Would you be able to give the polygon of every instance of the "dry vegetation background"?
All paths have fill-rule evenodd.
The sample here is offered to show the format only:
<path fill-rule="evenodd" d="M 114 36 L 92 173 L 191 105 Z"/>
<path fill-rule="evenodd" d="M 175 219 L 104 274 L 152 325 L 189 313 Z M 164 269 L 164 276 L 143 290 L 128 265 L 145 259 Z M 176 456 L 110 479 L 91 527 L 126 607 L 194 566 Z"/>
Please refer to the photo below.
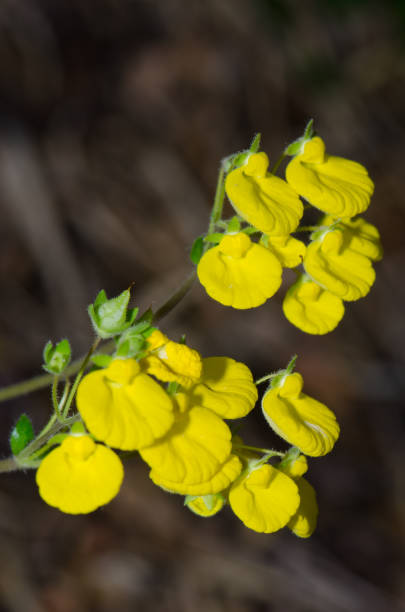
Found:
<path fill-rule="evenodd" d="M 304 374 L 307 392 L 327 403 L 337 414 L 343 431 L 334 454 L 311 462 L 310 478 L 317 489 L 321 513 L 318 530 L 309 541 L 301 541 L 286 531 L 270 537 L 249 532 L 229 511 L 203 521 L 182 507 L 182 498 L 164 493 L 148 482 L 146 466 L 136 459 L 127 463 L 123 491 L 110 505 L 92 515 L 74 518 L 49 508 L 38 497 L 32 473 L 2 475 L 0 483 L 0 612 L 160 611 L 165 612 L 394 612 L 404 609 L 405 595 L 403 547 L 405 538 L 404 429 L 404 280 L 405 183 L 404 160 L 405 105 L 404 2 L 263 0 L 150 1 L 122 0 L 41 0 L 30 2 L 2 0 L 0 9 L 0 382 L 2 386 L 39 373 L 42 348 L 47 340 L 69 336 L 78 357 L 93 337 L 84 309 L 101 287 L 115 295 L 135 281 L 135 297 L 140 306 L 158 305 L 191 269 L 187 253 L 194 238 L 206 228 L 220 158 L 248 145 L 255 131 L 263 132 L 263 147 L 274 161 L 287 142 L 297 137 L 310 116 L 332 152 L 365 163 L 377 185 L 367 218 L 380 228 L 387 255 L 377 266 L 377 281 L 367 299 L 350 304 L 338 330 L 323 338 L 307 336 L 290 325 L 280 314 L 283 290 L 263 307 L 245 312 L 231 311 L 210 300 L 199 286 L 163 324 L 164 331 L 176 338 L 186 331 L 189 343 L 206 355 L 228 355 L 246 362 L 257 376 L 285 365 L 292 353 L 299 353 L 298 370 Z M 31 415 L 37 428 L 44 424 L 49 406 L 47 391 L 1 405 L 2 454 L 7 455 L 7 434 L 22 410 Z M 247 438 L 262 445 L 274 443 L 259 414 L 251 416 Z"/>

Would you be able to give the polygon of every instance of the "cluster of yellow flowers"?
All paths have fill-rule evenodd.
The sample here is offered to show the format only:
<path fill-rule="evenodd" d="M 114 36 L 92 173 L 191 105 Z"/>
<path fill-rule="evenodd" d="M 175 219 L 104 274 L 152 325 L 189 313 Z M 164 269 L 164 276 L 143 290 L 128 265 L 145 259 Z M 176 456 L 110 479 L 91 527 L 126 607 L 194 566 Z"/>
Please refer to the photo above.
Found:
<path fill-rule="evenodd" d="M 49 504 L 67 513 L 88 513 L 109 502 L 119 491 L 124 474 L 121 459 L 112 448 L 123 451 L 137 451 L 150 468 L 150 477 L 155 484 L 170 492 L 185 495 L 185 504 L 200 516 L 212 516 L 228 503 L 244 524 L 255 531 L 269 533 L 287 526 L 300 537 L 309 537 L 316 526 L 317 507 L 314 489 L 302 476 L 308 468 L 306 457 L 323 456 L 331 450 L 339 435 L 339 428 L 334 415 L 327 407 L 302 392 L 303 381 L 291 362 L 287 369 L 267 377 L 273 379 L 261 402 L 264 417 L 275 432 L 293 446 L 287 452 L 280 452 L 246 446 L 225 421 L 245 417 L 255 406 L 258 396 L 257 387 L 248 366 L 227 357 L 202 358 L 199 353 L 186 345 L 169 340 L 159 329 L 153 328 L 147 340 L 147 347 L 138 358 L 113 358 L 107 367 L 93 370 L 81 379 L 76 398 L 82 423 L 63 436 L 62 443 L 45 455 L 36 474 L 41 497 Z M 271 465 L 268 460 L 276 456 L 279 464 Z"/>
<path fill-rule="evenodd" d="M 286 155 L 294 156 L 287 166 L 284 180 L 268 172 L 269 160 L 264 152 L 246 154 L 241 164 L 226 175 L 225 190 L 229 200 L 239 217 L 222 232 L 206 238 L 218 243 L 202 255 L 197 268 L 199 279 L 209 295 L 222 304 L 240 309 L 252 308 L 261 305 L 277 291 L 281 285 L 283 267 L 294 268 L 303 265 L 303 273 L 297 270 L 298 278 L 288 291 L 283 302 L 283 311 L 288 320 L 302 330 L 311 334 L 324 334 L 333 330 L 344 315 L 344 301 L 353 301 L 365 296 L 375 281 L 375 273 L 371 263 L 382 258 L 382 247 L 377 229 L 361 217 L 353 218 L 368 209 L 374 185 L 363 166 L 355 162 L 326 154 L 324 142 L 311 131 L 286 149 Z M 326 213 L 312 230 L 309 245 L 291 235 L 309 228 L 299 226 L 304 213 L 304 207 L 300 197 L 304 198 L 308 204 Z M 258 238 L 255 243 L 250 236 L 256 234 Z"/>

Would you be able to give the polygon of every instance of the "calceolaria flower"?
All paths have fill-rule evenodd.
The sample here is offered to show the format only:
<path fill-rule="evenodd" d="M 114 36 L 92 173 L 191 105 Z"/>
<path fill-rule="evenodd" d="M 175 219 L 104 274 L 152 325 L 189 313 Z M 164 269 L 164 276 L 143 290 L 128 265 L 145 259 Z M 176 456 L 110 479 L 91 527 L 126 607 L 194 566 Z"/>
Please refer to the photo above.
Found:
<path fill-rule="evenodd" d="M 80 383 L 77 393 L 77 406 L 88 430 L 99 440 L 103 441 L 110 446 L 123 450 L 135 450 L 149 445 L 162 436 L 169 430 L 174 421 L 173 402 L 165 390 L 154 380 L 149 376 L 141 371 L 139 363 L 133 359 L 114 359 L 106 369 L 97 370 L 86 375 Z"/>
<path fill-rule="evenodd" d="M 333 225 L 341 229 L 343 233 L 345 245 L 351 250 L 360 254 L 368 258 L 373 261 L 378 261 L 382 259 L 383 255 L 383 249 L 378 229 L 373 225 L 361 217 L 354 219 L 336 219 L 330 215 L 326 215 L 321 220 L 319 226 L 329 226 Z"/>
<path fill-rule="evenodd" d="M 291 160 L 286 169 L 286 179 L 293 189 L 315 207 L 336 217 L 352 217 L 363 212 L 368 208 L 374 188 L 374 184 L 368 175 L 367 171 L 361 164 L 339 157 L 326 154 L 324 141 L 320 137 L 316 136 L 304 144 L 300 153 Z"/>
<path fill-rule="evenodd" d="M 151 374 L 163 382 L 177 382 L 184 387 L 189 387 L 199 380 L 202 372 L 202 361 L 198 352 L 181 343 L 177 343 L 172 341 L 159 330 L 155 330 L 148 338 L 148 346 L 149 350 L 147 355 L 142 361 L 142 366 L 148 374 Z"/>
<path fill-rule="evenodd" d="M 286 317 L 291 323 L 306 333 L 322 335 L 334 330 L 343 317 L 345 309 L 342 299 L 324 289 L 316 283 L 311 280 L 307 275 L 303 274 L 298 279 L 295 284 L 290 287 L 285 296 L 283 303 L 283 310 Z"/>
<path fill-rule="evenodd" d="M 375 280 L 375 273 L 370 258 L 351 247 L 351 241 L 346 239 L 346 232 L 344 227 L 337 226 L 324 231 L 321 235 L 311 242 L 307 248 L 304 260 L 304 268 L 308 275 L 322 287 L 345 301 L 354 301 L 366 296 Z"/>
<path fill-rule="evenodd" d="M 175 422 L 167 434 L 148 447 L 140 450 L 140 454 L 144 460 L 151 468 L 150 478 L 158 485 L 173 492 L 182 494 L 201 495 L 217 493 L 227 487 L 239 473 L 242 465 L 235 456 L 230 463 L 232 446 L 231 441 L 231 431 L 224 421 L 210 410 L 201 406 L 190 404 L 189 397 L 182 393 L 178 393 L 175 397 L 177 408 Z"/>
<path fill-rule="evenodd" d="M 248 235 L 241 232 L 233 235 L 226 235 L 217 246 L 207 251 L 202 257 L 197 268 L 198 277 L 210 297 L 224 305 L 239 309 L 247 309 L 261 305 L 277 291 L 281 284 L 282 278 L 282 268 L 278 260 L 269 250 L 262 246 L 252 242 Z"/>
<path fill-rule="evenodd" d="M 303 378 L 298 372 L 286 374 L 278 379 L 265 394 L 262 401 L 262 410 L 265 418 L 274 431 L 282 438 L 299 449 L 306 455 L 315 457 L 324 455 L 331 451 L 339 435 L 340 429 L 333 412 L 320 402 L 308 396 L 302 392 Z"/>
<path fill-rule="evenodd" d="M 285 181 L 274 175 L 267 173 L 269 162 L 267 155 L 262 152 L 248 156 L 245 164 L 231 171 L 226 177 L 225 186 L 226 193 L 233 207 L 240 216 L 264 234 L 286 236 L 296 229 L 303 214 L 303 206 L 296 192 Z"/>
<path fill-rule="evenodd" d="M 46 503 L 66 513 L 73 514 L 88 513 L 109 502 L 118 494 L 124 475 L 122 463 L 117 454 L 110 449 L 103 445 L 95 443 L 89 435 L 75 435 L 68 435 L 60 446 L 51 451 L 42 461 L 37 471 L 36 478 L 40 494 Z"/>
<path fill-rule="evenodd" d="M 283 267 L 292 268 L 302 264 L 307 246 L 301 241 L 291 236 L 267 236 L 267 247 L 279 260 Z"/>
<path fill-rule="evenodd" d="M 315 491 L 311 484 L 304 478 L 300 478 L 296 480 L 300 498 L 300 504 L 297 511 L 287 525 L 292 532 L 299 537 L 303 538 L 307 538 L 311 536 L 315 529 L 317 524 L 318 508 Z"/>
<path fill-rule="evenodd" d="M 258 532 L 271 533 L 285 527 L 297 510 L 300 502 L 298 488 L 294 480 L 271 465 L 266 464 L 251 469 L 247 475 L 243 475 L 233 483 L 229 492 L 229 502 L 233 511 L 246 526 Z"/>
<path fill-rule="evenodd" d="M 203 368 L 201 376 L 198 382 L 187 391 L 193 403 L 203 406 L 211 410 L 222 418 L 231 419 L 244 417 L 252 410 L 257 400 L 258 394 L 251 371 L 245 364 L 226 357 L 211 357 L 202 359 Z"/>

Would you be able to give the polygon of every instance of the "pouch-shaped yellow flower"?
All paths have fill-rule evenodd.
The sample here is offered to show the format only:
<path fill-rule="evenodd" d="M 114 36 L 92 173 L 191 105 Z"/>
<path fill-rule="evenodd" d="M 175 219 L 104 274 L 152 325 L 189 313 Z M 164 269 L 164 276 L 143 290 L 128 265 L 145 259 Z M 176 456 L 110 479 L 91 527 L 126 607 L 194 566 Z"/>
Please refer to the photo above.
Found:
<path fill-rule="evenodd" d="M 189 394 L 194 403 L 208 408 L 221 417 L 227 419 L 240 418 L 246 416 L 253 408 L 257 400 L 258 394 L 257 389 L 254 383 L 252 373 L 246 365 L 226 357 L 212 357 L 203 359 L 203 368 L 200 382 L 190 389 Z"/>
<path fill-rule="evenodd" d="M 66 513 L 73 514 L 89 513 L 112 500 L 118 493 L 122 482 L 124 473 L 122 464 L 117 454 L 110 449 L 100 444 L 96 444 L 89 435 L 73 435 L 65 438 L 61 445 L 50 452 L 42 461 L 36 473 L 36 481 L 38 485 L 40 494 L 46 503 Z"/>
<path fill-rule="evenodd" d="M 304 268 L 308 275 L 325 289 L 346 301 L 354 301 L 366 296 L 375 280 L 375 272 L 369 258 L 353 249 L 345 238 L 345 233 L 343 229 L 337 227 L 329 231 L 324 232 L 322 236 L 313 241 L 307 248 L 304 260 Z"/>
<path fill-rule="evenodd" d="M 374 188 L 374 184 L 368 175 L 367 171 L 361 164 L 339 157 L 329 155 L 325 153 L 325 145 L 322 139 L 317 136 L 306 142 L 301 153 L 292 159 L 286 169 L 286 178 L 291 187 L 315 207 L 336 217 L 352 217 L 364 211 L 368 208 Z"/>
<path fill-rule="evenodd" d="M 296 482 L 299 491 L 300 499 L 300 505 L 295 515 L 291 519 L 288 524 L 289 529 L 296 535 L 302 538 L 306 538 L 310 537 L 316 528 L 318 513 L 318 508 L 315 491 L 311 484 L 304 478 L 299 478 Z"/>
<path fill-rule="evenodd" d="M 342 229 L 345 243 L 351 250 L 363 255 L 374 261 L 378 261 L 382 259 L 383 255 L 383 249 L 378 229 L 363 218 L 359 217 L 355 219 L 346 219 L 338 221 L 337 226 Z M 320 225 L 324 225 L 329 226 L 336 221 L 332 216 L 327 215 L 321 220 Z"/>
<path fill-rule="evenodd" d="M 242 468 L 242 464 L 238 456 L 231 454 L 220 467 L 217 472 L 210 480 L 196 484 L 187 484 L 179 482 L 175 482 L 164 479 L 160 473 L 156 470 L 152 469 L 149 474 L 152 481 L 158 486 L 169 492 L 187 495 L 203 496 L 218 493 L 228 488 L 233 481 L 240 475 Z"/>
<path fill-rule="evenodd" d="M 269 533 L 274 532 L 284 527 L 295 513 L 299 505 L 299 499 L 298 488 L 294 481 L 286 475 L 272 466 L 266 464 L 254 470 L 246 477 L 241 476 L 231 487 L 229 494 L 229 502 L 233 511 L 246 526 L 258 532 Z"/>
<path fill-rule="evenodd" d="M 322 456 L 331 451 L 339 435 L 340 429 L 333 412 L 320 402 L 302 393 L 303 379 L 298 372 L 284 376 L 279 383 L 268 390 L 265 394 L 262 401 L 262 408 L 264 416 L 271 427 L 278 435 L 289 443 L 297 447 L 303 453 L 310 456 Z"/>
<path fill-rule="evenodd" d="M 301 275 L 295 284 L 291 286 L 287 292 L 283 301 L 283 310 L 286 317 L 291 323 L 306 333 L 322 335 L 334 330 L 343 317 L 344 313 L 344 305 L 342 299 L 322 288 L 305 275 Z"/>
<path fill-rule="evenodd" d="M 185 505 L 192 511 L 196 514 L 203 517 L 210 517 L 218 513 L 223 507 L 225 503 L 224 497 L 220 494 L 216 494 L 214 495 L 208 495 L 193 497 L 189 501 L 186 497 Z"/>
<path fill-rule="evenodd" d="M 246 234 L 242 233 L 231 235 L 226 235 L 217 246 L 207 251 L 202 257 L 197 268 L 197 272 L 200 282 L 205 288 L 209 296 L 226 306 L 231 306 L 238 309 L 247 309 L 261 305 L 277 291 L 282 281 L 282 268 L 278 260 L 269 250 L 258 244 L 252 242 Z"/>
<path fill-rule="evenodd" d="M 268 248 L 278 259 L 283 267 L 292 268 L 302 264 L 307 246 L 301 241 L 291 236 L 268 236 Z"/>
<path fill-rule="evenodd" d="M 296 229 L 303 214 L 303 206 L 296 192 L 283 180 L 267 172 L 269 161 L 267 155 L 262 152 L 250 155 L 246 164 L 232 171 L 227 175 L 225 183 L 226 194 L 237 213 L 252 225 L 265 234 L 278 235 L 288 235 Z"/>
<path fill-rule="evenodd" d="M 155 330 L 148 339 L 152 350 L 140 363 L 147 373 L 155 376 L 160 380 L 166 382 L 174 381 L 179 383 L 186 388 L 195 383 L 200 377 L 202 369 L 202 362 L 199 353 L 195 350 L 190 348 L 184 344 L 174 342 L 162 334 L 159 330 Z"/>
<path fill-rule="evenodd" d="M 181 393 L 177 393 L 176 397 L 179 407 L 174 424 L 167 434 L 148 447 L 140 450 L 140 454 L 146 463 L 165 480 L 179 483 L 183 485 L 198 484 L 210 480 L 218 471 L 231 453 L 231 431 L 224 421 L 210 410 L 200 406 L 190 405 L 189 398 Z"/>
<path fill-rule="evenodd" d="M 105 442 L 110 446 L 124 450 L 135 450 L 149 445 L 162 436 L 170 429 L 174 420 L 173 403 L 170 397 L 162 387 L 148 375 L 141 372 L 139 364 L 133 359 L 116 359 L 105 369 L 94 371 L 85 376 L 79 385 L 76 398 L 78 409 L 88 429 L 96 438 Z"/>

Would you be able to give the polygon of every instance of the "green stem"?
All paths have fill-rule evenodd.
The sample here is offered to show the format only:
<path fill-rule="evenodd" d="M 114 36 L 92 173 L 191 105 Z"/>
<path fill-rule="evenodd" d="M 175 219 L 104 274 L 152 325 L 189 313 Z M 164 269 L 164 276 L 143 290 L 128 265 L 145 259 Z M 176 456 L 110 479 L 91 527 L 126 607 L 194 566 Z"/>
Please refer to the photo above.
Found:
<path fill-rule="evenodd" d="M 269 374 L 255 381 L 255 385 L 261 384 L 261 383 L 272 379 L 280 373 L 279 372 L 275 373 Z"/>
<path fill-rule="evenodd" d="M 196 278 L 196 272 L 197 271 L 193 270 L 181 285 L 156 311 L 153 316 L 153 323 L 156 323 L 162 319 L 177 306 L 177 305 L 185 296 L 190 290 Z"/>
<path fill-rule="evenodd" d="M 281 164 L 287 156 L 285 153 L 284 154 L 283 152 L 274 165 L 271 170 L 271 174 L 276 174 L 277 171 Z"/>
<path fill-rule="evenodd" d="M 63 423 L 59 422 L 54 423 L 49 427 L 51 420 L 48 424 L 37 437 L 37 438 L 27 445 L 23 451 L 18 456 L 15 460 L 16 462 L 21 461 L 20 469 L 25 466 L 25 460 L 29 461 L 29 458 L 41 448 L 45 442 L 65 428 L 68 427 L 81 418 L 79 414 L 78 414 L 66 419 Z M 0 462 L 0 472 L 3 471 L 2 468 L 3 461 L 8 461 L 7 459 Z"/>
<path fill-rule="evenodd" d="M 61 414 L 59 409 L 58 392 L 58 385 L 59 377 L 55 375 L 53 379 L 51 394 L 54 411 L 58 419 L 62 418 L 61 417 Z"/>
<path fill-rule="evenodd" d="M 97 337 L 90 348 L 82 363 L 79 371 L 72 386 L 63 409 L 62 417 L 64 421 L 68 414 L 78 386 L 87 366 L 91 356 L 98 346 L 102 338 Z"/>
<path fill-rule="evenodd" d="M 232 448 L 238 448 L 252 451 L 256 452 L 260 454 L 265 454 L 271 456 L 277 456 L 284 457 L 285 453 L 278 451 L 277 451 L 270 449 L 265 449 L 257 447 L 234 443 Z"/>
<path fill-rule="evenodd" d="M 212 211 L 210 217 L 208 232 L 209 234 L 214 233 L 217 222 L 221 219 L 222 215 L 223 204 L 225 195 L 225 172 L 224 165 L 221 163 L 220 169 L 218 175 L 216 190 L 214 200 Z"/>
<path fill-rule="evenodd" d="M 0 472 L 10 472 L 19 470 L 21 468 L 16 461 L 14 457 L 9 457 L 11 458 L 4 459 L 0 461 Z"/>

